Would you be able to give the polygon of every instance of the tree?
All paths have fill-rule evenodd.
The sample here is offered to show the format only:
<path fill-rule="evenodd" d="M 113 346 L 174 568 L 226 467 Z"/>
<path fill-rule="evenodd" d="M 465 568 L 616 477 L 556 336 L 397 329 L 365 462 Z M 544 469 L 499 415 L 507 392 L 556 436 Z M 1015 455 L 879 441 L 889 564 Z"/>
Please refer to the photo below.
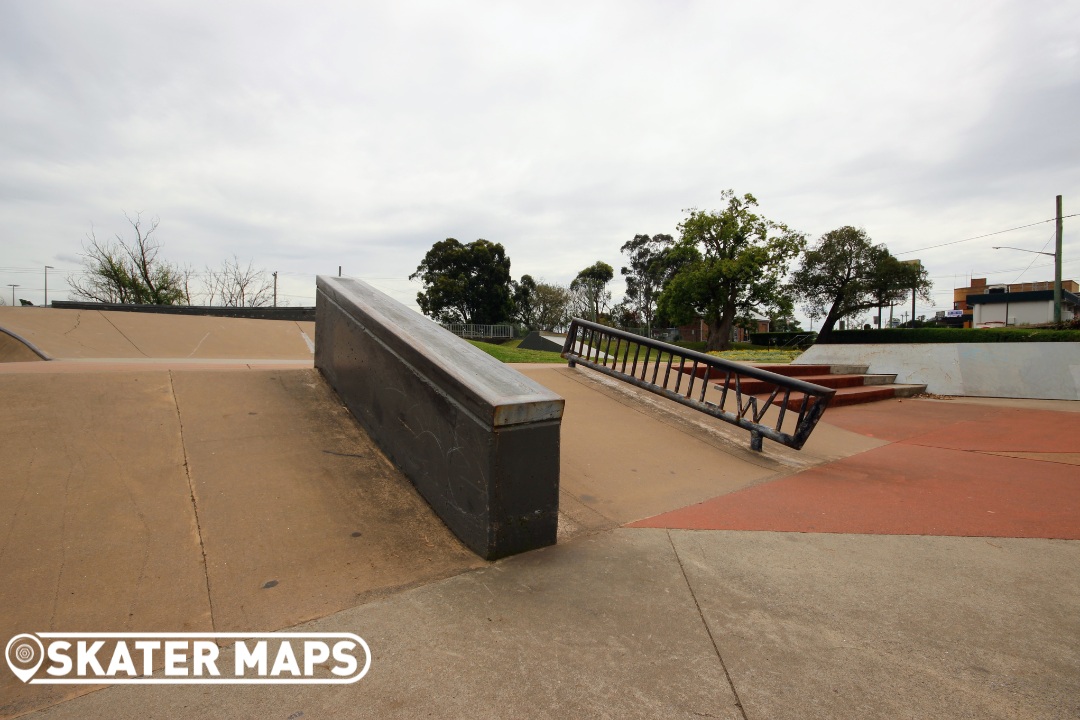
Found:
<path fill-rule="evenodd" d="M 584 315 L 591 316 L 592 322 L 598 322 L 601 313 L 607 306 L 611 298 L 611 293 L 607 289 L 607 285 L 614 277 L 613 267 L 602 261 L 598 261 L 592 265 L 580 271 L 570 285 L 570 289 L 578 295 L 580 310 Z"/>
<path fill-rule="evenodd" d="M 785 297 L 783 301 L 777 304 L 770 316 L 770 332 L 801 332 L 803 331 L 798 321 L 793 317 L 794 305 L 790 297 Z"/>
<path fill-rule="evenodd" d="M 569 310 L 573 294 L 565 286 L 546 283 L 541 281 L 536 284 L 536 288 L 533 294 L 533 302 L 537 320 L 538 329 L 549 331 L 555 331 L 565 328 L 569 322 Z"/>
<path fill-rule="evenodd" d="M 650 335 L 657 316 L 657 304 L 660 294 L 671 278 L 685 265 L 701 258 L 696 248 L 676 244 L 671 235 L 659 234 L 651 237 L 647 235 L 637 235 L 622 246 L 621 251 L 629 257 L 629 266 L 621 267 L 621 273 L 625 278 L 627 291 L 624 301 L 644 323 L 647 331 Z"/>
<path fill-rule="evenodd" d="M 853 317 L 868 309 L 893 304 L 904 298 L 915 288 L 926 301 L 931 284 L 924 269 L 917 265 L 899 261 L 882 245 L 874 245 L 865 230 L 846 226 L 824 233 L 814 246 L 805 250 L 800 268 L 793 274 L 790 287 L 793 295 L 804 304 L 804 309 L 810 317 L 824 317 L 817 342 L 827 344 L 835 324 L 843 319 Z"/>
<path fill-rule="evenodd" d="M 259 307 L 271 305 L 274 299 L 273 292 L 273 279 L 263 270 L 254 270 L 250 261 L 245 269 L 239 265 L 238 258 L 234 255 L 231 261 L 226 259 L 222 264 L 221 269 L 216 271 L 208 267 L 206 287 L 208 305 L 219 304 L 226 307 Z"/>
<path fill-rule="evenodd" d="M 512 313 L 510 262 L 502 245 L 479 239 L 465 246 L 452 237 L 434 244 L 409 279 L 421 279 L 425 290 L 417 294 L 417 301 L 423 313 L 443 323 L 496 324 L 510 320 Z"/>
<path fill-rule="evenodd" d="M 634 331 L 644 328 L 645 321 L 637 308 L 625 299 L 611 307 L 610 317 L 612 324 L 618 328 Z"/>
<path fill-rule="evenodd" d="M 521 277 L 520 281 L 512 282 L 513 298 L 513 319 L 530 331 L 539 329 L 539 320 L 535 299 L 537 284 L 531 276 L 526 274 Z"/>
<path fill-rule="evenodd" d="M 722 211 L 705 212 L 695 209 L 688 210 L 688 217 L 679 225 L 680 237 L 678 244 L 684 252 L 697 251 L 697 259 L 686 262 L 670 280 L 660 296 L 658 307 L 660 312 L 677 322 L 689 322 L 695 314 L 702 316 L 709 328 L 707 350 L 729 349 L 734 318 L 739 311 L 745 312 L 758 305 L 771 309 L 781 298 L 782 280 L 791 261 L 805 245 L 805 237 L 783 225 L 758 216 L 752 210 L 758 203 L 750 193 L 738 198 L 730 189 L 721 194 L 728 206 Z"/>
<path fill-rule="evenodd" d="M 114 241 L 98 241 L 92 227 L 84 244 L 84 273 L 70 276 L 68 282 L 76 298 L 100 302 L 163 305 L 185 304 L 188 273 L 158 257 L 161 246 L 154 234 L 160 222 L 155 217 L 147 228 L 137 213 L 134 219 L 124 214 L 135 233 L 135 239 L 129 242 L 116 233 Z"/>

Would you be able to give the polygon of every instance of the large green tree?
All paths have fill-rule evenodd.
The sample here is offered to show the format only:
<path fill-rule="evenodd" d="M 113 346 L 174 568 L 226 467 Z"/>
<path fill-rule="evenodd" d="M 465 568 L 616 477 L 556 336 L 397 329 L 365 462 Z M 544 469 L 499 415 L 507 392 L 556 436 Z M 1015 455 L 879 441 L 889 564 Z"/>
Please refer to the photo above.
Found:
<path fill-rule="evenodd" d="M 578 295 L 579 305 L 578 310 L 594 322 L 598 322 L 600 315 L 606 308 L 611 298 L 611 294 L 606 285 L 614 278 L 614 269 L 608 264 L 602 261 L 598 261 L 592 265 L 580 271 L 570 285 L 570 289 Z"/>
<path fill-rule="evenodd" d="M 805 249 L 800 268 L 793 274 L 790 287 L 792 295 L 801 302 L 808 315 L 825 318 L 818 332 L 818 343 L 828 343 L 835 324 L 845 318 L 853 317 L 868 309 L 895 304 L 909 296 L 913 289 L 928 302 L 931 283 L 922 265 L 900 262 L 882 245 L 875 245 L 864 229 L 846 226 L 824 233 L 814 246 Z"/>
<path fill-rule="evenodd" d="M 466 245 L 452 237 L 434 244 L 410 278 L 421 280 L 425 289 L 417 294 L 417 301 L 423 313 L 442 323 L 498 324 L 509 321 L 512 316 L 510 261 L 502 245 L 479 239 Z"/>
<path fill-rule="evenodd" d="M 108 303 L 145 304 L 163 305 L 190 304 L 188 289 L 188 272 L 164 260 L 159 258 L 160 244 L 155 235 L 159 222 L 156 217 L 146 224 L 139 213 L 133 217 L 124 215 L 133 229 L 134 238 L 129 240 L 116 233 L 113 240 L 98 240 L 93 230 L 87 235 L 83 255 L 84 272 L 69 277 L 68 282 L 74 296 L 79 299 Z"/>
<path fill-rule="evenodd" d="M 738 312 L 748 312 L 752 307 L 773 308 L 782 298 L 782 283 L 791 262 L 805 246 L 805 237 L 782 224 L 768 220 L 754 212 L 757 202 L 751 194 L 738 196 L 728 189 L 721 195 L 727 206 L 720 211 L 689 210 L 687 218 L 678 226 L 680 237 L 677 244 L 686 252 L 697 251 L 697 259 L 684 265 L 670 280 L 659 297 L 659 311 L 676 322 L 686 322 L 699 314 L 709 326 L 707 350 L 729 349 L 733 324 Z"/>
<path fill-rule="evenodd" d="M 652 236 L 639 234 L 622 246 L 621 250 L 628 258 L 629 264 L 620 268 L 626 284 L 626 295 L 623 302 L 627 309 L 641 320 L 650 336 L 657 314 L 657 303 L 661 292 L 671 278 L 685 265 L 701 258 L 696 248 L 676 244 L 671 235 L 659 234 Z"/>

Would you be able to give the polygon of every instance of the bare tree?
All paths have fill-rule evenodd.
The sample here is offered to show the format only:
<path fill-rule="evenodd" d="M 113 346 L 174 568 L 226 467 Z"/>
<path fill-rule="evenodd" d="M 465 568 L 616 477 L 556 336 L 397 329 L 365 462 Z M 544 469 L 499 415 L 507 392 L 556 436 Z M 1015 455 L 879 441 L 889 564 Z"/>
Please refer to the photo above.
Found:
<path fill-rule="evenodd" d="M 154 235 L 160 221 L 154 217 L 147 227 L 141 220 L 141 213 L 137 213 L 134 219 L 124 213 L 136 237 L 130 243 L 117 233 L 111 241 L 98 241 L 92 226 L 83 245 L 84 272 L 68 278 L 69 287 L 77 298 L 101 302 L 168 305 L 182 304 L 186 301 L 185 284 L 185 273 L 172 264 L 158 258 L 161 245 Z"/>
<path fill-rule="evenodd" d="M 273 281 L 270 275 L 263 269 L 255 270 L 250 260 L 246 268 L 239 265 L 238 259 L 235 255 L 231 260 L 225 260 L 219 270 L 207 269 L 206 291 L 209 305 L 217 304 L 228 307 L 258 307 L 270 305 L 273 301 Z"/>

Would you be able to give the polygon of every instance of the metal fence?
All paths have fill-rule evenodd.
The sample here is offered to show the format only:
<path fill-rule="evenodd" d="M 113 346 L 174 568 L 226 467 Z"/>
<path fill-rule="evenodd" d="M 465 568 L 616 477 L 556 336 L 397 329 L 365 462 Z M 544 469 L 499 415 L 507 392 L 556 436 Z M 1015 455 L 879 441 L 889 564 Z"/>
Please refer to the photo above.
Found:
<path fill-rule="evenodd" d="M 630 383 L 750 431 L 752 449 L 761 451 L 763 437 L 798 450 L 803 446 L 835 393 L 833 389 L 679 347 L 587 321 L 575 318 L 568 331 L 562 354 L 572 368 L 577 363 Z M 768 424 L 763 421 L 768 410 L 774 405 L 777 409 L 774 420 Z M 782 429 L 786 418 L 791 426 L 794 417 L 794 426 L 790 432 Z"/>
<path fill-rule="evenodd" d="M 442 325 L 448 330 L 458 336 L 471 339 L 490 338 L 495 339 L 510 338 L 514 338 L 514 327 L 510 325 L 461 324 L 459 323 L 450 323 Z"/>

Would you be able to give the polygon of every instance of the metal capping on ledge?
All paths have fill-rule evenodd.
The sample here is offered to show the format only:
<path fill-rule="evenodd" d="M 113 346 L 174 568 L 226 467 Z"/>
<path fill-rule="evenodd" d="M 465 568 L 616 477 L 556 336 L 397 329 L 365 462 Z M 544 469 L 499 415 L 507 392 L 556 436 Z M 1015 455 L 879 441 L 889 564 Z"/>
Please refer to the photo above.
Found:
<path fill-rule="evenodd" d="M 576 362 L 750 431 L 752 450 L 761 451 L 763 437 L 797 450 L 804 445 L 835 393 L 833 389 L 669 344 L 574 317 L 568 330 L 562 354 L 573 368 Z M 742 392 L 741 381 L 743 377 L 766 382 L 774 387 L 770 394 Z M 716 403 L 704 399 L 714 372 L 723 373 L 723 383 L 715 386 L 721 391 L 720 401 Z M 783 432 L 782 427 L 789 408 L 798 414 L 794 433 Z M 770 405 L 779 406 L 776 422 L 771 427 L 761 422 Z M 653 350 L 657 359 L 665 352 L 669 355 L 665 364 L 654 359 L 650 380 L 648 369 Z M 735 412 L 724 409 L 730 395 L 735 399 Z M 662 382 L 657 382 L 662 364 L 665 368 Z M 701 380 L 696 398 L 693 389 L 697 379 Z M 674 388 L 669 387 L 673 368 L 675 372 Z M 683 378 L 687 376 L 686 387 L 682 390 Z M 630 347 L 634 345 L 634 355 L 630 357 Z"/>
<path fill-rule="evenodd" d="M 477 417 L 498 427 L 526 423 L 561 419 L 565 400 L 556 394 L 458 337 L 430 319 L 417 313 L 358 279 L 319 276 L 317 289 L 356 320 L 366 317 L 379 326 L 378 341 L 413 368 L 424 367 L 424 374 L 433 373 L 441 389 Z"/>

